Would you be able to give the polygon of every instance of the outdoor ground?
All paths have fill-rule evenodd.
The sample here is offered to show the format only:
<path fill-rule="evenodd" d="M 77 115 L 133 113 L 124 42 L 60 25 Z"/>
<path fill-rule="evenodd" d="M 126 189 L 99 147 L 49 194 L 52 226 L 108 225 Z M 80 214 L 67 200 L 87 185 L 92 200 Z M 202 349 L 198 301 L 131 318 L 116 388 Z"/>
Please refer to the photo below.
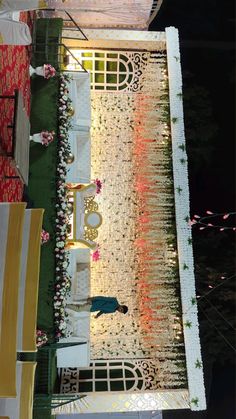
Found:
<path fill-rule="evenodd" d="M 30 109 L 30 85 L 29 68 L 30 50 L 23 46 L 0 46 L 0 95 L 13 95 L 16 88 L 23 92 L 25 106 L 29 115 Z M 22 182 L 17 179 L 6 179 L 4 176 L 15 175 L 15 171 L 11 166 L 10 159 L 0 155 L 0 175 L 1 179 L 0 186 L 0 201 L 4 201 L 13 202 L 22 200 L 23 186 Z M 7 128 L 7 125 L 11 124 L 13 119 L 13 101 L 4 99 L 0 99 L 0 138 L 3 151 L 10 151 L 12 143 L 11 140 L 11 129 Z M 22 20 L 27 21 L 27 13 L 22 14 Z"/>
<path fill-rule="evenodd" d="M 38 320 L 38 327 L 49 332 L 49 336 L 53 337 L 54 333 L 53 310 L 54 280 L 55 267 L 54 262 L 54 251 L 55 243 L 53 239 L 53 229 L 55 217 L 55 206 L 53 200 L 55 196 L 56 145 L 52 144 L 46 150 L 36 143 L 30 147 L 30 159 L 29 184 L 26 189 L 20 179 L 9 179 L 5 176 L 15 176 L 16 174 L 10 158 L 5 156 L 5 152 L 11 151 L 12 143 L 11 129 L 7 127 L 13 123 L 13 102 L 9 99 L 0 99 L 0 138 L 1 142 L 0 157 L 0 202 L 15 202 L 27 199 L 30 207 L 42 207 L 46 209 L 43 224 L 44 228 L 51 234 L 52 240 L 42 248 L 42 260 L 45 262 L 41 264 L 40 275 Z M 32 133 L 39 132 L 45 129 L 57 131 L 57 112 L 55 104 L 57 100 L 58 82 L 53 80 L 48 81 L 42 80 L 35 84 L 35 79 L 30 80 L 29 71 L 31 56 L 31 47 L 19 46 L 0 46 L 0 95 L 13 95 L 16 88 L 23 93 L 25 107 L 30 118 Z M 42 385 L 47 379 L 47 360 L 41 357 L 37 361 L 40 366 L 37 370 L 36 377 L 36 389 L 43 392 Z M 50 410 L 34 412 L 34 419 L 46 419 L 51 417 Z M 27 22 L 32 30 L 34 14 L 21 13 L 21 20 Z M 56 380 L 55 355 L 52 355 L 53 370 L 52 375 L 52 384 Z M 47 91 L 45 96 L 45 86 Z"/>
<path fill-rule="evenodd" d="M 39 144 L 30 144 L 29 184 L 25 189 L 20 179 L 6 179 L 5 176 L 16 175 L 10 158 L 0 154 L 0 201 L 10 202 L 27 200 L 30 207 L 45 208 L 43 223 L 44 229 L 50 233 L 50 242 L 42 247 L 42 260 L 45 261 L 41 264 L 40 275 L 39 304 L 38 327 L 53 334 L 53 310 L 54 276 L 55 272 L 54 255 L 55 242 L 54 238 L 56 179 L 56 140 L 45 149 Z M 37 77 L 29 78 L 29 67 L 31 56 L 30 48 L 22 46 L 0 46 L 0 95 L 13 95 L 16 88 L 23 92 L 24 102 L 27 112 L 30 116 L 31 134 L 47 130 L 57 132 L 57 113 L 58 79 L 47 80 Z M 11 150 L 12 142 L 11 130 L 7 126 L 12 123 L 13 115 L 13 101 L 6 99 L 0 99 L 0 136 L 3 153 Z M 30 20 L 26 13 L 21 13 L 23 21 Z"/>

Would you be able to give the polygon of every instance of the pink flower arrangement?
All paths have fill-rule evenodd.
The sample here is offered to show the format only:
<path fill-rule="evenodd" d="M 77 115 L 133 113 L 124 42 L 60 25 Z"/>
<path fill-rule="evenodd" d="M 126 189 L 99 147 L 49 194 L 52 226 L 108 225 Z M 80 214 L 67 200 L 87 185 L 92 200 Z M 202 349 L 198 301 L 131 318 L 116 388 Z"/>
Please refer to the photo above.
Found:
<path fill-rule="evenodd" d="M 92 261 L 97 262 L 100 258 L 100 253 L 98 249 L 97 250 L 93 252 L 91 256 L 92 256 Z"/>
<path fill-rule="evenodd" d="M 54 67 L 52 65 L 48 64 L 44 64 L 44 78 L 48 79 L 54 77 L 56 75 L 56 71 Z"/>
<path fill-rule="evenodd" d="M 42 131 L 41 134 L 41 141 L 42 145 L 45 145 L 47 147 L 54 139 L 55 132 L 53 131 Z"/>
<path fill-rule="evenodd" d="M 41 244 L 43 244 L 47 242 L 50 238 L 50 236 L 48 232 L 47 232 L 43 229 L 41 232 Z"/>
<path fill-rule="evenodd" d="M 41 330 L 37 329 L 36 334 L 36 346 L 39 347 L 40 347 L 46 344 L 48 340 L 47 334 Z"/>
<path fill-rule="evenodd" d="M 94 181 L 94 182 L 96 185 L 96 192 L 98 195 L 101 191 L 102 187 L 102 183 L 97 177 Z"/>

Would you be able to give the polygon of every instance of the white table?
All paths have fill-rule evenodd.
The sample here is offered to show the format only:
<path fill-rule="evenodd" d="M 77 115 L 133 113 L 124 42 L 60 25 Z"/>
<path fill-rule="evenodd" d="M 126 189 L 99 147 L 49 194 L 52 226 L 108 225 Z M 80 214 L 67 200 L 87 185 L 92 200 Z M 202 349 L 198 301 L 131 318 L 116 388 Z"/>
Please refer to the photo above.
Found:
<path fill-rule="evenodd" d="M 60 342 L 86 342 L 86 344 L 64 348 L 57 350 L 57 368 L 72 367 L 87 367 L 90 363 L 90 312 L 75 312 L 68 310 L 68 321 L 67 332 L 71 335 L 67 338 L 60 340 Z M 90 296 L 90 249 L 74 249 L 69 252 L 69 259 L 70 263 L 68 269 L 68 273 L 71 277 L 72 283 L 71 295 L 68 299 L 67 303 L 75 303 L 80 299 L 84 299 Z"/>
<path fill-rule="evenodd" d="M 73 156 L 74 154 L 74 162 L 67 166 L 69 170 L 67 174 L 66 181 L 70 183 L 89 183 L 91 180 L 91 145 L 90 138 L 91 116 L 91 104 L 90 81 L 90 73 L 82 71 L 80 72 L 65 72 L 65 74 L 69 75 L 72 79 L 68 82 L 69 96 L 72 101 L 72 105 L 74 110 L 74 114 L 71 119 L 72 127 L 71 131 L 69 133 L 69 142 Z"/>
<path fill-rule="evenodd" d="M 0 19 L 0 44 L 7 45 L 30 45 L 32 42 L 31 33 L 30 35 L 30 30 L 27 24 L 23 22 L 20 22 L 9 19 L 4 19 L 2 16 Z"/>
<path fill-rule="evenodd" d="M 66 182 L 71 183 L 90 183 L 91 179 L 91 147 L 90 134 L 89 132 L 75 131 L 69 131 L 69 144 L 71 149 L 71 153 L 74 155 L 74 159 L 73 163 L 67 165 L 68 171 L 66 177 Z"/>
<path fill-rule="evenodd" d="M 17 172 L 17 176 L 6 176 L 7 178 L 11 178 L 20 177 L 23 183 L 28 184 L 29 162 L 29 147 L 30 127 L 30 123 L 29 118 L 24 107 L 23 95 L 21 91 L 15 90 L 15 95 L 0 95 L 0 100 L 14 100 L 14 114 L 12 126 L 12 149 L 10 153 L 7 153 L 8 156 L 13 158 L 13 163 Z M 1 18 L 0 20 L 0 35 L 1 33 Z"/>
<path fill-rule="evenodd" d="M 72 101 L 72 105 L 74 110 L 74 114 L 71 121 L 73 126 L 72 130 L 88 132 L 91 126 L 91 106 L 90 83 L 90 73 L 82 71 L 80 72 L 64 72 L 72 78 L 68 84 L 69 96 Z"/>
<path fill-rule="evenodd" d="M 80 299 L 84 299 L 90 296 L 90 249 L 74 249 L 69 252 L 69 261 L 70 263 L 68 269 L 68 273 L 71 277 L 72 283 L 70 302 L 76 302 Z"/>

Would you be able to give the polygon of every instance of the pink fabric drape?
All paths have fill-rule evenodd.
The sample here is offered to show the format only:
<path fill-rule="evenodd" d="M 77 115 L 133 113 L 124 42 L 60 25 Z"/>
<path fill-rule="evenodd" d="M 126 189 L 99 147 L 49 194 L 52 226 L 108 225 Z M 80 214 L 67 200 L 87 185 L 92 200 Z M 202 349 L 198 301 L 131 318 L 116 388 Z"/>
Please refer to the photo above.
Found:
<path fill-rule="evenodd" d="M 102 27 L 106 28 L 113 27 L 136 28 L 143 29 L 147 27 L 147 22 L 149 18 L 153 2 L 152 0 L 67 0 L 63 2 L 62 0 L 48 0 L 49 7 L 59 10 L 67 10 L 81 27 Z"/>
<path fill-rule="evenodd" d="M 73 17 L 79 26 L 86 28 L 94 27 L 95 28 L 108 28 L 112 27 L 145 29 L 152 9 L 153 0 L 63 0 L 48 0 L 44 1 L 40 0 L 2 0 L 2 3 L 0 0 L 0 11 L 19 10 L 32 10 L 44 7 L 52 8 L 57 10 L 56 14 L 60 16 L 60 10 L 67 10 Z"/>

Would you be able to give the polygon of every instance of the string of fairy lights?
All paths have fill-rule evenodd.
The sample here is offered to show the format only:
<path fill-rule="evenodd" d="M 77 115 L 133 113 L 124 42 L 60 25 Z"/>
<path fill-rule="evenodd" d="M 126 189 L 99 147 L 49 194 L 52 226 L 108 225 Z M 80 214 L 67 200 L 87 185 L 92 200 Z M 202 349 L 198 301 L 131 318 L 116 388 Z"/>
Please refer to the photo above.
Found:
<path fill-rule="evenodd" d="M 221 232 L 229 230 L 234 231 L 236 232 L 236 225 L 234 224 L 235 220 L 232 220 L 233 216 L 235 217 L 236 213 L 236 212 L 219 213 L 215 213 L 209 210 L 207 210 L 205 215 L 201 216 L 196 214 L 193 217 L 190 221 L 190 225 L 199 227 L 199 230 L 210 229 L 215 229 Z"/>
<path fill-rule="evenodd" d="M 197 227 L 201 230 L 209 229 L 214 230 L 220 232 L 224 232 L 231 231 L 236 232 L 236 226 L 234 223 L 233 216 L 235 218 L 236 212 L 227 212 L 219 213 L 207 210 L 206 215 L 202 216 L 195 214 L 191 220 L 190 223 L 192 226 Z M 220 280 L 224 280 L 215 286 L 208 285 L 209 290 L 205 294 L 197 296 L 197 300 L 198 304 L 200 310 L 207 320 L 209 324 L 213 326 L 213 327 L 231 349 L 236 353 L 236 348 L 232 345 L 207 314 L 203 307 L 201 303 L 205 300 L 206 303 L 211 306 L 222 320 L 236 332 L 236 329 L 215 306 L 207 297 L 207 296 L 230 280 L 236 277 L 235 274 L 228 277 L 220 276 Z"/>
<path fill-rule="evenodd" d="M 200 310 L 206 318 L 209 324 L 213 326 L 213 327 L 223 339 L 230 348 L 236 353 L 236 349 L 228 340 L 225 336 L 214 323 L 206 313 L 204 309 L 203 309 L 201 305 L 199 305 L 199 308 Z M 226 320 L 223 316 L 224 320 Z"/>
<path fill-rule="evenodd" d="M 205 215 L 201 216 L 196 214 L 193 217 L 190 221 L 191 226 L 198 227 L 200 231 L 207 229 L 214 229 L 214 231 L 222 232 L 225 231 L 236 231 L 236 227 L 233 223 L 232 217 L 236 215 L 236 212 L 227 212 L 219 213 L 207 210 Z M 222 275 L 218 278 L 222 281 L 215 286 L 208 284 L 208 291 L 201 295 L 197 295 L 196 299 L 192 301 L 192 305 L 193 304 L 197 303 L 200 310 L 206 318 L 209 324 L 211 324 L 215 330 L 219 333 L 229 347 L 236 353 L 236 348 L 232 345 L 206 313 L 201 303 L 205 300 L 215 311 L 222 319 L 229 326 L 236 332 L 235 328 L 215 306 L 207 297 L 213 292 L 220 287 L 224 285 L 230 280 L 236 277 L 236 273 L 227 277 Z M 227 225 L 227 223 L 231 222 L 231 225 Z"/>
<path fill-rule="evenodd" d="M 214 287 L 212 285 L 211 287 L 208 291 L 201 295 L 197 295 L 197 297 L 192 299 L 192 305 L 193 305 L 197 304 L 200 310 L 206 318 L 207 320 L 222 337 L 229 347 L 235 352 L 236 352 L 236 348 L 232 345 L 215 324 L 209 317 L 206 313 L 204 308 L 202 304 L 201 305 L 202 300 L 206 300 L 207 304 L 211 305 L 211 306 L 225 322 L 227 324 L 235 331 L 236 331 L 235 327 L 227 320 L 223 314 L 219 312 L 219 311 L 212 302 L 209 301 L 206 297 L 220 287 L 224 285 L 230 280 L 236 277 L 236 273 L 227 277 L 225 276 L 220 276 L 221 282 Z M 191 323 L 186 321 L 185 326 L 191 328 Z M 187 313 L 191 308 L 190 306 L 189 309 L 183 314 L 187 314 Z"/>
<path fill-rule="evenodd" d="M 236 212 L 215 212 L 207 210 L 205 215 L 199 215 L 195 214 L 189 222 L 192 227 L 197 227 L 201 231 L 207 229 L 211 229 L 219 232 L 230 231 L 236 232 L 236 224 L 234 219 Z M 205 294 L 200 296 L 198 294 L 196 301 L 192 301 L 192 304 L 197 303 L 201 311 L 216 330 L 222 335 L 220 331 L 211 319 L 207 316 L 203 307 L 201 304 L 202 300 L 206 300 L 209 305 L 211 305 L 221 318 L 235 331 L 236 329 L 228 321 L 206 297 L 211 293 L 224 284 L 236 276 L 235 274 L 227 278 L 225 276 L 221 276 L 220 279 L 225 281 L 215 286 L 208 285 L 209 290 Z M 180 339 L 182 334 L 181 319 L 180 317 L 176 316 L 173 322 L 173 328 L 176 334 L 176 339 Z M 163 89 L 164 97 L 162 98 L 169 100 L 165 96 L 168 81 L 167 70 L 165 67 L 161 71 L 163 79 L 161 83 Z M 163 144 L 168 142 L 170 134 L 169 130 L 169 126 L 167 120 L 163 123 L 163 130 L 162 134 L 163 140 Z M 172 258 L 170 259 L 170 263 L 177 268 L 177 254 L 172 243 L 169 246 L 172 253 Z M 236 352 L 236 350 L 227 339 L 223 336 L 226 343 Z"/>

